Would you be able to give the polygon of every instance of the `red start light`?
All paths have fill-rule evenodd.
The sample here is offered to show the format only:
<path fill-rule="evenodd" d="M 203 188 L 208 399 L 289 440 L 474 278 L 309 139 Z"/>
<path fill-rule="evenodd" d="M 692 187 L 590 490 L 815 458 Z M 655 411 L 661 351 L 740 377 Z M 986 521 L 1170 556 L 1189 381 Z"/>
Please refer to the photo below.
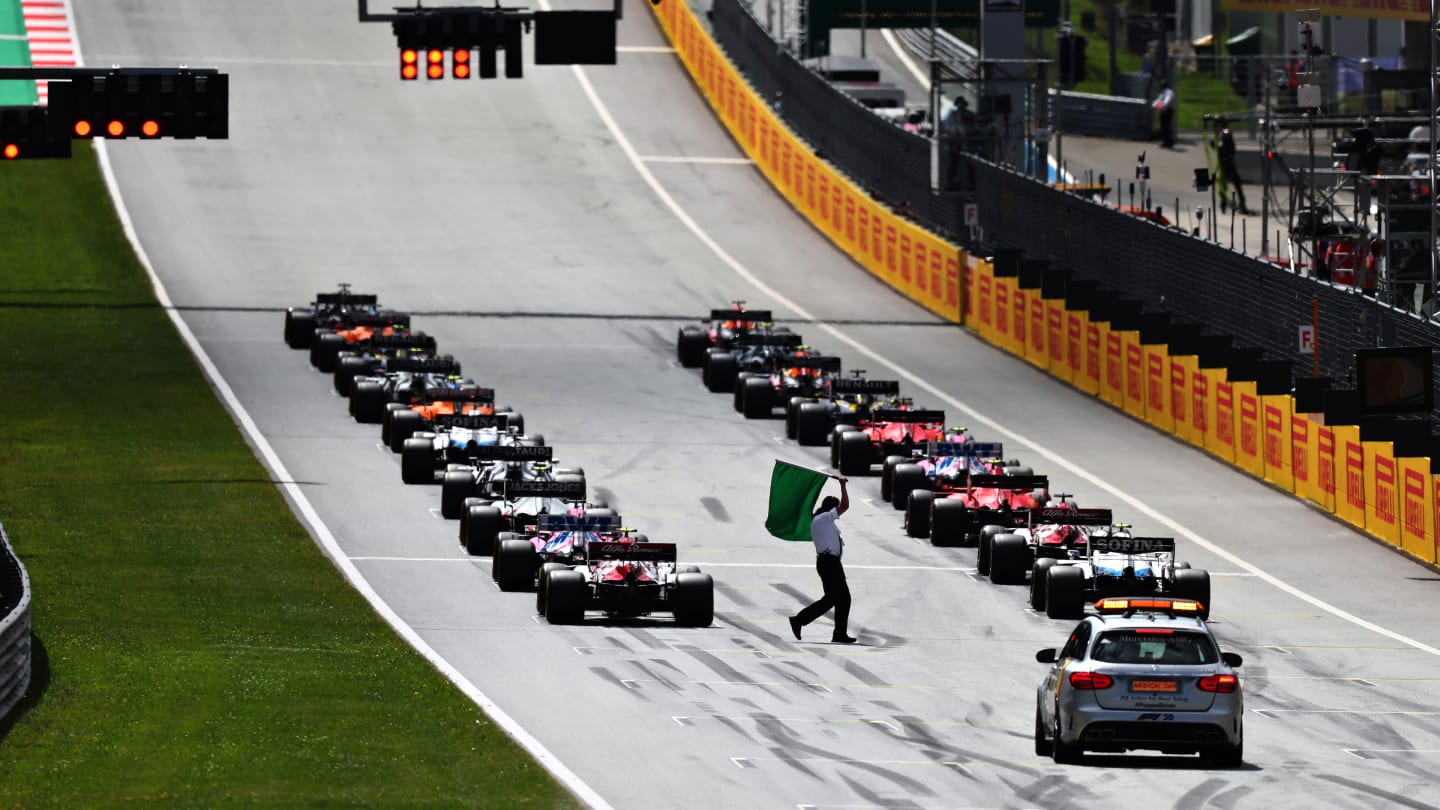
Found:
<path fill-rule="evenodd" d="M 75 122 L 74 129 L 74 134 L 80 138 L 90 137 L 93 131 L 92 125 L 89 121 L 82 120 Z"/>
<path fill-rule="evenodd" d="M 125 127 L 123 122 L 118 120 L 111 120 L 107 126 L 107 132 L 110 137 L 117 138 L 123 137 L 125 133 Z"/>
<path fill-rule="evenodd" d="M 416 65 L 411 64 L 402 66 L 402 79 L 412 80 L 418 77 L 418 71 Z"/>
<path fill-rule="evenodd" d="M 1108 675 L 1086 671 L 1076 671 L 1071 673 L 1069 680 L 1071 687 L 1078 690 L 1101 690 L 1110 688 L 1113 684 L 1113 679 Z"/>
<path fill-rule="evenodd" d="M 418 52 L 413 49 L 406 49 L 401 51 L 401 58 L 402 64 L 412 65 L 418 63 Z"/>
<path fill-rule="evenodd" d="M 151 120 L 145 120 L 142 125 L 142 133 L 148 137 L 155 137 L 159 134 L 160 128 L 158 122 Z"/>
<path fill-rule="evenodd" d="M 432 64 L 440 64 L 443 60 L 444 51 L 437 49 L 432 49 L 427 52 L 427 61 Z"/>
<path fill-rule="evenodd" d="M 431 79 L 439 79 L 443 78 L 444 72 L 443 66 L 438 64 L 430 64 L 427 69 L 427 76 Z"/>
<path fill-rule="evenodd" d="M 3 151 L 4 159 L 14 159 L 18 158 L 20 151 L 17 145 L 13 144 L 5 144 Z"/>

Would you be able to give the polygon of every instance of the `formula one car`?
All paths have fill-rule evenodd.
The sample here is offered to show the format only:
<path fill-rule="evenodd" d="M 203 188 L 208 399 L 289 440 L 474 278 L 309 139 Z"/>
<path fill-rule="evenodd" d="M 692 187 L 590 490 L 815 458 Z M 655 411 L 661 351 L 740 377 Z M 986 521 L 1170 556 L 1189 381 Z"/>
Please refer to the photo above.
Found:
<path fill-rule="evenodd" d="M 897 509 L 904 509 L 913 490 L 919 489 L 934 490 L 938 482 L 959 486 L 971 474 L 1003 474 L 1005 463 L 1000 460 L 1003 455 L 1003 444 L 996 442 L 976 442 L 968 440 L 967 430 L 962 427 L 954 427 L 946 431 L 944 440 L 927 442 L 923 448 L 915 448 L 910 456 L 894 455 L 886 457 L 882 467 L 881 498 L 890 503 Z"/>
<path fill-rule="evenodd" d="M 1079 508 L 1065 495 L 1059 495 L 1050 506 L 1025 512 L 1010 513 L 1012 523 L 983 525 L 979 533 L 977 560 L 977 573 L 988 576 L 994 584 L 1024 584 L 1028 573 L 1043 559 L 1054 561 L 1070 561 L 1083 559 L 1087 552 L 1088 536 L 1107 530 L 1113 523 L 1112 510 L 1105 508 Z"/>
<path fill-rule="evenodd" d="M 394 370 L 391 364 L 401 360 L 437 359 L 437 345 L 435 337 L 421 333 L 406 333 L 397 335 L 374 335 L 367 346 L 343 350 L 337 355 L 334 373 L 334 384 L 336 392 L 342 396 L 350 396 L 354 378 L 363 375 L 372 376 Z M 459 363 L 446 354 L 455 374 L 460 372 Z"/>
<path fill-rule="evenodd" d="M 436 357 L 419 355 L 388 358 L 378 364 L 380 368 L 353 378 L 349 384 L 348 409 L 352 417 L 359 423 L 383 423 L 388 404 L 394 403 L 406 405 L 426 402 L 428 392 L 444 390 L 448 392 L 480 387 L 472 381 L 460 377 L 460 364 L 450 356 Z M 340 384 L 339 377 L 344 367 L 336 370 L 338 388 Z"/>
<path fill-rule="evenodd" d="M 814 397 L 791 396 L 786 401 L 786 436 L 804 446 L 823 446 L 836 425 L 856 425 L 875 407 L 883 407 L 887 400 L 893 400 L 899 397 L 899 382 L 888 380 L 868 380 L 863 378 L 864 369 L 855 369 L 850 372 L 850 376 L 833 379 L 826 396 Z"/>
<path fill-rule="evenodd" d="M 744 310 L 744 301 L 735 301 L 731 309 L 712 309 L 709 320 L 701 326 L 684 326 L 678 331 L 676 345 L 677 358 L 683 367 L 694 368 L 703 365 L 706 351 L 711 348 L 728 349 L 736 337 L 771 328 L 772 315 L 770 310 Z"/>
<path fill-rule="evenodd" d="M 898 455 L 909 456 L 916 448 L 922 448 L 930 441 L 945 441 L 944 411 L 916 409 L 906 406 L 901 408 L 886 408 L 874 409 L 855 426 L 845 425 L 837 426 L 831 434 L 831 448 L 832 464 L 843 476 L 869 475 L 874 465 L 881 464 L 887 456 Z"/>
<path fill-rule="evenodd" d="M 373 313 L 353 313 L 345 320 L 331 324 L 331 331 L 317 329 L 310 346 L 310 362 L 321 373 L 333 373 L 338 365 L 339 354 L 348 348 L 352 351 L 366 351 L 374 338 L 410 334 L 411 315 L 405 313 L 381 311 Z"/>
<path fill-rule="evenodd" d="M 537 590 L 543 566 L 567 567 L 584 563 L 587 559 L 586 550 L 590 542 L 620 542 L 631 536 L 633 530 L 622 528 L 618 517 L 605 509 L 592 509 L 583 514 L 541 514 L 536 517 L 535 525 L 518 532 L 500 532 L 492 561 L 492 578 L 503 591 Z M 537 601 L 537 613 L 544 614 L 544 595 L 541 591 Z M 633 538 L 641 542 L 648 542 L 644 535 L 636 534 Z"/>
<path fill-rule="evenodd" d="M 511 439 L 509 443 L 498 443 L 468 447 L 450 454 L 450 458 L 459 460 L 447 462 L 441 481 L 441 514 L 444 519 L 461 519 L 466 502 L 478 498 L 492 500 L 503 498 L 505 484 L 523 481 L 584 481 L 584 469 L 579 467 L 552 467 L 553 448 L 532 444 L 523 439 Z M 592 506 L 605 506 L 597 502 Z"/>
<path fill-rule="evenodd" d="M 1086 617 L 1070 634 L 1064 648 L 1038 650 L 1036 661 L 1052 665 L 1036 692 L 1034 749 L 1037 756 L 1049 756 L 1062 765 L 1079 762 L 1085 751 L 1118 752 L 1137 749 L 1156 750 L 1169 754 L 1195 754 L 1224 768 L 1243 764 L 1243 700 L 1241 682 L 1234 670 L 1243 664 L 1239 654 L 1221 652 L 1207 625 L 1197 616 L 1201 606 L 1192 600 L 1136 596 L 1102 598 L 1095 603 L 1096 615 Z"/>
<path fill-rule="evenodd" d="M 1176 544 L 1174 538 L 1132 536 L 1122 526 L 1089 534 L 1087 545 L 1087 556 L 1078 560 L 1036 560 L 1031 602 L 1037 610 L 1043 609 L 1051 619 L 1079 618 L 1088 600 L 1107 596 L 1143 594 L 1193 600 L 1199 604 L 1199 618 L 1208 618 L 1210 611 L 1210 578 L 1207 571 L 1189 568 L 1188 563 L 1176 562 Z"/>
<path fill-rule="evenodd" d="M 503 497 L 498 499 L 470 498 L 465 501 L 459 528 L 459 542 L 469 555 L 492 556 L 502 532 L 520 532 L 535 526 L 540 515 L 615 515 L 607 507 L 585 501 L 586 485 L 583 480 L 505 482 Z"/>
<path fill-rule="evenodd" d="M 1028 468 L 1009 467 L 1006 474 L 970 475 L 963 485 L 953 485 L 948 482 L 938 482 L 934 491 L 919 489 L 912 491 L 906 506 L 905 529 L 910 537 L 929 537 L 933 545 L 966 545 L 978 541 L 980 527 L 992 524 L 1007 525 L 1012 518 L 995 516 L 991 513 L 1016 512 L 1044 507 L 1048 501 L 1048 477 L 1028 474 Z"/>
<path fill-rule="evenodd" d="M 379 312 L 378 296 L 374 294 L 351 293 L 349 284 L 341 283 L 336 293 L 318 293 L 308 308 L 287 308 L 284 329 L 285 344 L 294 349 L 309 349 L 318 330 L 333 331 L 332 325 L 348 323 L 350 318 L 359 313 L 375 314 Z"/>
<path fill-rule="evenodd" d="M 713 348 L 707 350 L 702 365 L 702 381 L 710 392 L 721 393 L 733 393 L 740 371 L 768 372 L 772 364 L 772 358 L 792 353 L 802 345 L 803 341 L 799 335 L 788 332 L 773 332 L 766 330 L 753 332 L 734 338 L 729 348 Z"/>
<path fill-rule="evenodd" d="M 773 357 L 771 370 L 767 373 L 740 372 L 737 376 L 734 394 L 734 407 L 748 419 L 769 417 L 777 405 L 787 402 L 790 397 L 811 398 L 828 394 L 831 384 L 841 371 L 842 362 L 839 357 L 815 355 L 807 350 L 800 350 L 791 355 Z"/>
<path fill-rule="evenodd" d="M 535 446 L 544 446 L 544 436 L 529 436 L 508 425 L 509 414 L 468 415 L 438 414 L 429 421 L 430 430 L 418 431 L 404 442 L 401 454 L 402 479 L 408 484 L 437 484 L 440 472 L 451 469 L 453 465 L 472 465 L 477 453 L 484 453 L 487 446 L 513 444 Z"/>
<path fill-rule="evenodd" d="M 668 543 L 637 542 L 633 537 L 624 540 L 586 543 L 586 563 L 569 568 L 553 564 L 542 566 L 540 588 L 545 594 L 544 614 L 550 624 L 575 624 L 583 621 L 586 611 L 601 611 L 611 618 L 631 618 L 662 612 L 672 613 L 678 625 L 690 627 L 707 627 L 714 621 L 713 579 L 697 569 L 677 566 L 677 545 Z"/>
<path fill-rule="evenodd" d="M 427 387 L 423 395 L 416 397 L 412 394 L 409 401 L 389 402 L 385 403 L 380 440 L 394 452 L 401 452 L 407 439 L 421 432 L 436 430 L 436 418 L 444 416 L 480 416 L 503 415 L 507 418 L 506 427 L 520 433 L 524 432 L 525 424 L 523 415 L 508 408 L 496 408 L 493 389 L 478 386 L 471 380 L 451 375 L 438 387 Z M 446 424 L 465 426 L 452 421 Z"/>

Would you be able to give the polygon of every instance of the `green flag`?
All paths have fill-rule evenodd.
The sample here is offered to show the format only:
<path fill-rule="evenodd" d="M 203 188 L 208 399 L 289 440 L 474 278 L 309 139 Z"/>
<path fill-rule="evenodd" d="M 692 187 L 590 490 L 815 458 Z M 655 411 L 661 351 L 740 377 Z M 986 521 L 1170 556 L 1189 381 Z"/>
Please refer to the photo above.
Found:
<path fill-rule="evenodd" d="M 797 541 L 812 541 L 810 529 L 814 506 L 821 490 L 829 476 L 823 473 L 777 460 L 773 468 L 769 500 L 769 509 L 765 527 L 770 534 L 782 540 Z"/>

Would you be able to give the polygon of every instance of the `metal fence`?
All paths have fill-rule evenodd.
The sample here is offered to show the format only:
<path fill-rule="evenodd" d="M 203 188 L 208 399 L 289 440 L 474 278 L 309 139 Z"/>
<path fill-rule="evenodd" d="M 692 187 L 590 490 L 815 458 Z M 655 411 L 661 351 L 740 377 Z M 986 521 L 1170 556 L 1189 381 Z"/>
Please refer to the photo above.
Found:
<path fill-rule="evenodd" d="M 4 718 L 24 696 L 29 685 L 31 676 L 31 627 L 30 610 L 31 596 L 28 574 L 12 547 L 2 525 L 0 525 L 0 617 L 0 672 L 0 719 Z"/>

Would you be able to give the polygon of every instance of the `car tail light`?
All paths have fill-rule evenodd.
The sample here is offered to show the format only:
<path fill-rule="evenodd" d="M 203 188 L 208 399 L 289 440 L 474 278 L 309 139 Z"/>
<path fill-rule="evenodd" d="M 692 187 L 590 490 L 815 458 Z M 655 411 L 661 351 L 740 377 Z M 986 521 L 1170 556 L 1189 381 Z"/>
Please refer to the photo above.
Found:
<path fill-rule="evenodd" d="M 1078 671 L 1070 673 L 1069 682 L 1072 688 L 1079 690 L 1102 690 L 1111 687 L 1114 682 L 1110 676 L 1100 673 L 1085 671 Z"/>
<path fill-rule="evenodd" d="M 1221 674 L 1207 676 L 1200 679 L 1199 687 L 1202 691 L 1218 693 L 1234 693 L 1238 686 L 1238 679 L 1235 675 Z"/>

